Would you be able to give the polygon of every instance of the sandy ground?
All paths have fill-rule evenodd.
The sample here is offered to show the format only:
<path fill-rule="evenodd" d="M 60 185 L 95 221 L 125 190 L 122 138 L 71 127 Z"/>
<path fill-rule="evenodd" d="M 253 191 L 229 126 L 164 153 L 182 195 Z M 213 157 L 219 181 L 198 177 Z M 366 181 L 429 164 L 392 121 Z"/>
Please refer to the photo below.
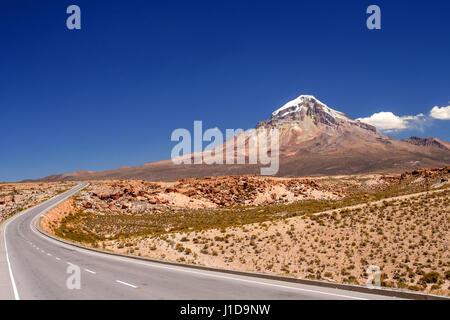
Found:
<path fill-rule="evenodd" d="M 41 220 L 41 225 L 42 229 L 51 234 L 55 234 L 55 230 L 60 224 L 62 219 L 70 214 L 75 214 L 76 212 L 75 202 L 73 199 L 69 199 L 47 212 Z"/>
<path fill-rule="evenodd" d="M 432 292 L 438 294 L 449 294 L 450 256 L 448 249 L 450 244 L 449 191 L 423 194 L 390 201 L 387 205 L 371 204 L 360 208 L 336 210 L 334 215 L 324 214 L 320 217 L 295 217 L 276 222 L 268 222 L 248 225 L 220 230 L 215 229 L 199 232 L 181 233 L 156 237 L 138 237 L 121 241 L 105 241 L 104 248 L 118 252 L 132 254 L 173 261 L 230 269 L 284 274 L 297 277 L 342 282 L 365 284 L 368 276 L 366 271 L 370 264 L 381 267 L 384 285 Z M 436 282 L 424 280 L 424 275 L 435 271 L 438 275 Z"/>

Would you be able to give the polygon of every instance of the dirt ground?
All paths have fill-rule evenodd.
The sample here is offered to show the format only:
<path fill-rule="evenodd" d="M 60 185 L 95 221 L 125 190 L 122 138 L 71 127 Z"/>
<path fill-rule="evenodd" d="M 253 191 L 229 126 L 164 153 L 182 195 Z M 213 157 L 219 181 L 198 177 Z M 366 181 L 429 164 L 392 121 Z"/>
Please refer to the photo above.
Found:
<path fill-rule="evenodd" d="M 44 226 L 48 231 L 71 240 L 112 251 L 171 261 L 237 270 L 254 271 L 335 282 L 365 285 L 368 279 L 367 268 L 374 265 L 380 267 L 382 286 L 401 288 L 447 295 L 450 291 L 449 213 L 450 209 L 449 168 L 433 168 L 393 175 L 362 175 L 287 179 L 247 176 L 217 177 L 179 180 L 175 183 L 163 183 L 139 181 L 97 181 L 78 195 L 50 212 Z"/>
<path fill-rule="evenodd" d="M 179 233 L 154 237 L 137 237 L 130 239 L 106 241 L 101 244 L 105 249 L 123 253 L 139 255 L 159 259 L 237 270 L 256 271 L 288 275 L 297 277 L 366 285 L 368 277 L 366 271 L 369 265 L 380 266 L 384 286 L 431 292 L 438 294 L 449 294 L 450 278 L 450 226 L 449 209 L 450 190 L 432 194 L 427 194 L 409 199 L 388 202 L 380 205 L 371 205 L 351 210 L 338 210 L 330 214 L 295 217 L 273 222 L 265 222 L 220 230 L 216 229 L 198 232 Z"/>

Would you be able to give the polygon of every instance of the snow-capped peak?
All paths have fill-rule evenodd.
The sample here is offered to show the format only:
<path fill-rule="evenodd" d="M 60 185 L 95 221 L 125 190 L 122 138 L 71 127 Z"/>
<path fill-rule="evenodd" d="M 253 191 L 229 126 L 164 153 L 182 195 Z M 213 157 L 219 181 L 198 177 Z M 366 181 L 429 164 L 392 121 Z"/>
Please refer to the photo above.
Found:
<path fill-rule="evenodd" d="M 294 107 L 296 108 L 291 111 L 288 113 L 295 112 L 299 112 L 302 110 L 303 106 L 302 104 L 307 101 L 312 102 L 314 102 L 322 107 L 323 111 L 336 118 L 340 118 L 349 119 L 343 113 L 330 108 L 325 104 L 318 100 L 318 99 L 311 95 L 301 95 L 295 99 L 288 102 L 280 108 L 273 112 L 271 116 L 275 116 L 278 115 L 281 111 Z"/>

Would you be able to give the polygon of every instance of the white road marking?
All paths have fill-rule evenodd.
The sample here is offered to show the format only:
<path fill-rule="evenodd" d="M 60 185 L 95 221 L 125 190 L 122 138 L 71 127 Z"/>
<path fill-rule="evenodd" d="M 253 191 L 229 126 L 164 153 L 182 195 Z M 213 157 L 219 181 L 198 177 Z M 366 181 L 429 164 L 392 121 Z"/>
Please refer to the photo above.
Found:
<path fill-rule="evenodd" d="M 85 271 L 89 273 L 95 274 L 97 273 L 93 271 L 88 269 L 84 269 Z"/>
<path fill-rule="evenodd" d="M 116 282 L 121 284 L 129 286 L 135 288 L 135 289 L 139 287 L 136 286 L 119 280 L 116 280 Z"/>
<path fill-rule="evenodd" d="M 3 234 L 4 232 L 4 239 L 6 258 L 7 262 L 9 271 L 9 273 L 13 289 L 15 300 L 20 300 L 20 299 L 13 275 L 11 266 L 8 254 L 8 250 L 6 240 L 6 225 Z"/>
<path fill-rule="evenodd" d="M 49 253 L 47 253 L 47 256 L 53 256 Z"/>

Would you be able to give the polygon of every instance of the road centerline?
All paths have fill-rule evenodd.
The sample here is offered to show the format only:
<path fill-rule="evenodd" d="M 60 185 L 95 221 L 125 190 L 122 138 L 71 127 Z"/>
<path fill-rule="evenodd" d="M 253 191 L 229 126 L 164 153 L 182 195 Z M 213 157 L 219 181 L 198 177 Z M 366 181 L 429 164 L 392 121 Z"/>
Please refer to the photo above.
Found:
<path fill-rule="evenodd" d="M 85 271 L 92 274 L 96 274 L 96 272 L 88 269 L 84 269 L 84 271 Z"/>
<path fill-rule="evenodd" d="M 139 287 L 132 284 L 119 280 L 116 280 L 116 282 L 122 284 L 133 288 L 136 289 Z"/>

